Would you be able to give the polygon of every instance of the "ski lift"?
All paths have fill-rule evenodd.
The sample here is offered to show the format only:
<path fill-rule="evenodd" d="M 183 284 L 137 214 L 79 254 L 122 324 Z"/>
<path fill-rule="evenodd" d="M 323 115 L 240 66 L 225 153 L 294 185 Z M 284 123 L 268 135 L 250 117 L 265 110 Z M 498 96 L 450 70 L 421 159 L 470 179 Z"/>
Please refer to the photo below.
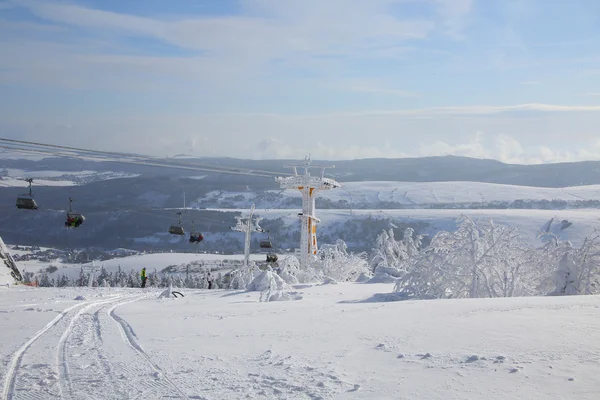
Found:
<path fill-rule="evenodd" d="M 269 263 L 273 263 L 277 262 L 278 258 L 278 256 L 277 255 L 273 253 L 270 253 L 266 255 L 266 262 Z"/>
<path fill-rule="evenodd" d="M 178 224 L 172 224 L 169 228 L 168 232 L 171 234 L 176 235 L 185 235 L 185 233 L 184 229 L 182 225 L 182 214 L 183 213 L 179 212 L 177 213 L 179 217 Z"/>
<path fill-rule="evenodd" d="M 204 238 L 203 234 L 195 231 L 195 224 L 193 220 L 192 223 L 192 229 L 190 233 L 189 242 L 192 243 L 200 243 Z"/>
<path fill-rule="evenodd" d="M 264 239 L 259 242 L 260 248 L 272 248 L 272 244 L 270 240 L 270 238 L 269 236 L 266 240 Z"/>
<path fill-rule="evenodd" d="M 37 210 L 38 206 L 32 194 L 32 185 L 33 179 L 30 178 L 25 180 L 29 183 L 29 194 L 23 194 L 19 195 L 16 201 L 16 207 L 20 209 Z"/>
<path fill-rule="evenodd" d="M 67 215 L 67 219 L 65 222 L 65 226 L 68 228 L 76 228 L 80 226 L 85 220 L 85 218 L 82 214 L 78 213 L 75 213 L 72 208 L 72 204 L 75 200 L 73 198 L 69 197 L 69 209 Z"/>

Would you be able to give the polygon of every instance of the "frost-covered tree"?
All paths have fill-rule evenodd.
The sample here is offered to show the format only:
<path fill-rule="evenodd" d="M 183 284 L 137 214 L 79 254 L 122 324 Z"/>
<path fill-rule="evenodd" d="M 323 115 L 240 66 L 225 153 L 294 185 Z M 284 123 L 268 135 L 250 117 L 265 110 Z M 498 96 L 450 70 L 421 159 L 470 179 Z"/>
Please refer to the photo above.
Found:
<path fill-rule="evenodd" d="M 405 274 L 398 280 L 394 291 L 404 292 L 411 296 L 440 298 L 475 297 L 495 297 L 525 295 L 531 294 L 532 282 L 528 281 L 527 269 L 531 251 L 522 240 L 516 228 L 493 224 L 491 220 L 486 223 L 478 224 L 466 216 L 461 216 L 458 221 L 458 229 L 453 232 L 440 231 L 434 237 L 426 250 L 410 258 L 405 264 Z"/>
<path fill-rule="evenodd" d="M 106 270 L 104 266 L 101 266 L 100 270 L 96 278 L 95 278 L 98 284 L 98 286 L 107 287 L 111 285 L 110 278 L 108 271 Z"/>
<path fill-rule="evenodd" d="M 237 290 L 245 290 L 249 284 L 253 281 L 255 277 L 259 275 L 261 272 L 254 262 L 250 262 L 248 267 L 244 267 L 238 268 L 230 272 L 230 279 L 227 288 Z"/>
<path fill-rule="evenodd" d="M 409 256 L 403 243 L 395 240 L 393 228 L 391 228 L 387 231 L 383 230 L 377 238 L 370 259 L 369 265 L 372 271 L 375 273 L 378 267 L 385 268 L 401 269 L 400 265 L 404 259 L 405 261 Z"/>
<path fill-rule="evenodd" d="M 150 273 L 148 275 L 148 282 L 147 286 L 156 287 L 160 284 L 160 281 L 157 270 L 155 269 Z"/>
<path fill-rule="evenodd" d="M 549 294 L 558 295 L 588 295 L 600 293 L 600 232 L 595 230 L 593 234 L 585 238 L 580 248 L 574 248 L 570 242 L 559 242 L 552 253 L 555 260 L 554 265 L 556 269 L 553 278 L 554 290 Z"/>
<path fill-rule="evenodd" d="M 343 240 L 338 239 L 335 245 L 329 246 L 325 245 L 319 250 L 317 260 L 308 267 L 314 271 L 313 280 L 321 281 L 326 278 L 330 278 L 339 281 L 355 281 L 362 274 L 368 274 L 370 271 L 366 254 L 362 253 L 357 255 L 348 253 L 346 244 Z"/>
<path fill-rule="evenodd" d="M 43 271 L 40 276 L 39 279 L 39 286 L 42 287 L 49 287 L 53 286 L 50 279 L 49 274 L 45 271 Z"/>

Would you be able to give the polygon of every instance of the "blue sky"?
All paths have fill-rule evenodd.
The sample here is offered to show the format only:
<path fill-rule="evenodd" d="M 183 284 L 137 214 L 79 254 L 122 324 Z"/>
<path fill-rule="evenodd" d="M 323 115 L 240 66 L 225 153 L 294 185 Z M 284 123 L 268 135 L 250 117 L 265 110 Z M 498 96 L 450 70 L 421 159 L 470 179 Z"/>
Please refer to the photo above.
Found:
<path fill-rule="evenodd" d="M 591 0 L 238 0 L 131 0 L 0 0 L 0 129 L 4 136 L 112 150 L 124 150 L 161 155 L 181 153 L 256 158 L 298 158 L 309 152 L 313 157 L 335 159 L 440 155 L 453 154 L 496 159 L 514 164 L 600 159 L 600 2 Z"/>

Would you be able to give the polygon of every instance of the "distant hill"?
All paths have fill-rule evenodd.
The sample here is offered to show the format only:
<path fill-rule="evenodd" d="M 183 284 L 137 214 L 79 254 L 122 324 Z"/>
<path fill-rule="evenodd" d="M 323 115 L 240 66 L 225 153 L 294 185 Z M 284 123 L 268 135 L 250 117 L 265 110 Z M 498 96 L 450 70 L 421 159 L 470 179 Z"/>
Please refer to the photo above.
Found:
<path fill-rule="evenodd" d="M 209 173 L 126 164 L 113 161 L 83 161 L 71 158 L 20 159 L 13 154 L 6 159 L 0 155 L 0 234 L 9 243 L 31 244 L 61 248 L 80 247 L 152 249 L 191 248 L 185 241 L 175 240 L 166 233 L 168 226 L 176 221 L 175 208 L 182 207 L 185 199 L 187 206 L 223 209 L 247 209 L 253 202 L 260 208 L 289 210 L 297 222 L 295 212 L 300 206 L 299 194 L 292 191 L 282 192 L 273 178 Z M 600 184 L 600 162 L 586 162 L 540 165 L 511 165 L 492 160 L 448 156 L 404 159 L 367 159 L 331 162 L 315 160 L 314 164 L 335 164 L 336 168 L 327 170 L 326 175 L 346 184 L 344 188 L 316 200 L 318 208 L 339 209 L 348 221 L 353 218 L 351 209 L 375 210 L 420 208 L 437 209 L 535 209 L 558 210 L 573 208 L 600 208 L 599 187 L 588 186 Z M 188 232 L 193 219 L 208 235 L 202 249 L 214 251 L 241 251 L 242 236 L 229 230 L 240 210 L 223 213 L 216 210 L 186 211 L 185 222 Z M 246 160 L 227 158 L 208 158 L 194 159 L 177 157 L 177 163 L 194 163 L 290 173 L 284 165 L 299 160 Z M 18 179 L 26 176 L 35 177 L 33 192 L 41 209 L 32 212 L 15 209 L 15 198 L 27 190 L 25 182 Z M 352 229 L 363 238 L 355 241 L 355 249 L 368 249 L 377 232 L 388 224 L 358 221 Z M 85 214 L 87 219 L 83 229 L 76 231 L 65 230 L 63 222 L 69 197 L 74 197 L 76 210 Z M 283 226 L 280 221 L 266 219 L 262 225 L 287 236 L 285 246 L 293 246 L 299 233 L 290 230 L 295 224 Z M 340 233 L 331 231 L 330 238 Z M 339 229 L 351 229 L 340 224 Z M 323 220 L 323 227 L 330 222 Z M 589 187 L 572 189 L 577 186 Z"/>

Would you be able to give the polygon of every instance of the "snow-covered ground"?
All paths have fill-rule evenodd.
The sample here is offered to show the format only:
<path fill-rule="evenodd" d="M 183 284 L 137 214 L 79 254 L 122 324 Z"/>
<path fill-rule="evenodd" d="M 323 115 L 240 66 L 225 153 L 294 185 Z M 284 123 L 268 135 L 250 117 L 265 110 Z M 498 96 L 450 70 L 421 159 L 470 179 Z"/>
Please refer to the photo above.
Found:
<path fill-rule="evenodd" d="M 552 231 L 564 240 L 569 240 L 578 245 L 582 240 L 596 229 L 600 229 L 600 211 L 595 209 L 557 210 L 531 210 L 523 209 L 501 210 L 480 210 L 468 209 L 462 210 L 426 209 L 382 210 L 354 210 L 318 209 L 315 214 L 323 221 L 318 226 L 318 233 L 328 233 L 337 224 L 360 218 L 371 218 L 388 219 L 392 222 L 419 222 L 427 224 L 427 229 L 418 233 L 426 233 L 432 235 L 441 230 L 453 231 L 456 227 L 456 220 L 463 214 L 477 220 L 486 220 L 491 219 L 496 223 L 518 227 L 525 240 L 532 244 L 539 243 L 538 232 L 545 229 L 550 220 L 554 218 L 554 225 Z M 297 228 L 299 224 L 297 214 L 300 210 L 280 209 L 256 209 L 255 214 L 261 217 L 271 219 L 282 218 L 286 226 Z M 215 211 L 248 213 L 246 209 L 208 209 Z M 557 227 L 563 219 L 573 223 L 566 229 L 562 230 Z"/>
<path fill-rule="evenodd" d="M 259 293 L 198 290 L 181 290 L 186 297 L 157 300 L 160 289 L 65 288 L 61 289 L 23 288 L 0 289 L 0 318 L 5 329 L 0 329 L 0 380 L 2 397 L 12 400 L 58 398 L 89 399 L 380 399 L 600 399 L 600 353 L 598 346 L 600 296 L 589 296 L 383 302 L 372 302 L 373 294 L 391 292 L 390 284 L 340 284 L 297 288 L 304 297 L 298 301 L 259 303 Z"/>
<path fill-rule="evenodd" d="M 27 187 L 28 183 L 23 179 L 30 178 L 34 178 L 34 186 L 74 186 L 95 181 L 99 181 L 122 178 L 133 178 L 140 175 L 122 172 L 106 171 L 53 171 L 49 170 L 35 171 L 27 171 L 18 169 L 6 168 L 0 170 L 0 186 L 7 187 Z"/>
<path fill-rule="evenodd" d="M 519 200 L 529 201 L 554 200 L 569 201 L 596 200 L 600 199 L 600 185 L 594 185 L 560 188 L 547 188 L 474 182 L 406 182 L 384 181 L 366 181 L 362 182 L 342 182 L 342 188 L 328 191 L 321 192 L 318 196 L 335 202 L 344 200 L 352 204 L 370 204 L 374 206 L 383 203 L 395 203 L 406 206 L 434 206 L 438 204 L 476 204 L 496 202 L 513 202 Z M 266 197 L 251 190 L 241 192 L 223 191 L 213 191 L 196 200 L 193 204 L 204 206 L 211 206 L 225 204 L 232 204 L 236 207 L 249 207 L 253 202 L 262 208 L 278 208 L 283 200 L 289 198 L 300 198 L 299 192 L 291 190 L 284 191 L 278 190 L 268 191 Z"/>
<path fill-rule="evenodd" d="M 367 203 L 392 202 L 408 205 L 415 204 L 420 205 L 442 203 L 476 203 L 498 201 L 533 200 L 561 200 L 568 201 L 600 199 L 600 185 L 595 185 L 561 188 L 546 188 L 475 182 L 385 182 L 349 182 L 343 183 L 343 189 L 323 192 L 321 196 L 335 201 L 342 200 Z M 291 190 L 284 193 L 291 195 Z"/>
<path fill-rule="evenodd" d="M 173 265 L 177 266 L 193 262 L 203 262 L 208 264 L 226 262 L 230 260 L 243 260 L 243 255 L 237 254 L 230 255 L 220 254 L 188 253 L 167 253 L 159 253 L 135 255 L 102 261 L 95 261 L 94 266 L 103 267 L 109 272 L 115 272 L 120 267 L 124 272 L 128 272 L 132 270 L 140 270 L 145 266 L 149 272 L 155 270 L 160 271 L 165 268 Z M 56 272 L 49 275 L 52 277 L 59 274 L 64 274 L 72 278 L 77 276 L 80 272 L 81 266 L 91 266 L 92 262 L 80 264 L 67 264 L 63 263 L 59 260 L 50 261 L 30 260 L 16 262 L 19 268 L 23 272 L 31 272 L 36 273 L 41 271 L 52 265 L 58 268 Z M 264 261 L 265 254 L 251 254 L 250 260 L 255 261 Z M 23 251 L 16 251 L 10 250 L 11 254 L 26 254 L 29 252 Z"/>

